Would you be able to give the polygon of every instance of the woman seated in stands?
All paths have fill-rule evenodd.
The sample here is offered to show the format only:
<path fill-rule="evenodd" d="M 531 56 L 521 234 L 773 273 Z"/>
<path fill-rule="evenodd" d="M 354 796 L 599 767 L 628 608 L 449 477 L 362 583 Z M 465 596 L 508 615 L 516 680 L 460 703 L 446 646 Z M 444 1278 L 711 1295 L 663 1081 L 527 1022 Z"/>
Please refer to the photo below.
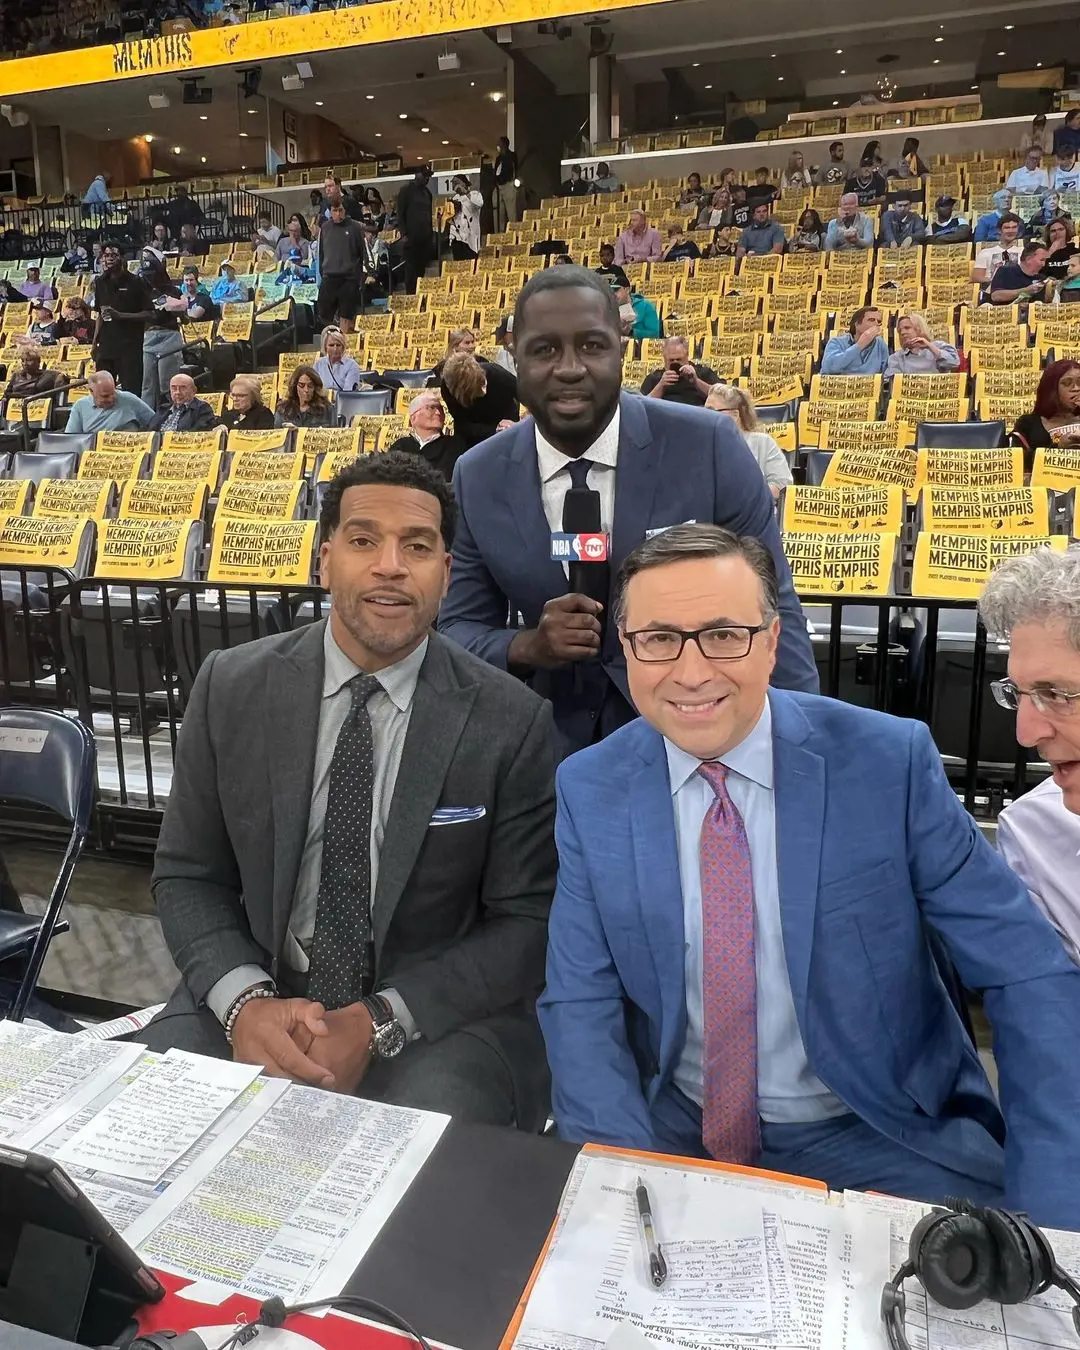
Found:
<path fill-rule="evenodd" d="M 323 332 L 321 342 L 321 354 L 314 364 L 314 369 L 325 388 L 340 391 L 352 391 L 357 389 L 362 381 L 362 372 L 357 362 L 346 354 L 345 338 L 340 329 L 329 325 Z"/>
<path fill-rule="evenodd" d="M 1039 383 L 1032 412 L 1018 418 L 1013 433 L 1024 442 L 1025 449 L 1031 452 L 1039 448 L 1061 447 L 1080 448 L 1080 362 L 1070 359 L 1062 359 L 1049 364 L 1044 371 Z M 1024 467 L 1031 468 L 1028 461 Z"/>
<path fill-rule="evenodd" d="M 516 378 L 500 366 L 478 359 L 469 352 L 459 351 L 444 361 L 440 389 L 448 411 L 453 418 L 455 435 L 470 448 L 518 421 L 520 416 Z"/>
<path fill-rule="evenodd" d="M 740 428 L 746 441 L 758 464 L 773 497 L 778 497 L 781 490 L 793 483 L 793 476 L 786 457 L 773 438 L 763 430 L 752 399 L 746 391 L 730 384 L 718 383 L 711 387 L 704 407 L 731 416 Z"/>
<path fill-rule="evenodd" d="M 170 238 L 168 227 L 164 221 L 159 220 L 154 223 L 148 245 L 162 254 L 178 251 L 178 244 Z"/>
<path fill-rule="evenodd" d="M 56 323 L 52 309 L 47 302 L 40 300 L 33 303 L 31 311 L 31 323 L 28 330 L 27 336 L 30 341 L 41 346 L 53 346 L 57 344 Z"/>
<path fill-rule="evenodd" d="M 86 301 L 82 297 L 70 296 L 63 301 L 61 316 L 56 325 L 56 335 L 58 339 L 79 344 L 92 344 L 95 327 L 95 320 Z"/>
<path fill-rule="evenodd" d="M 477 335 L 472 329 L 468 328 L 453 329 L 449 334 L 447 350 L 442 359 L 434 368 L 431 375 L 426 382 L 426 387 L 433 388 L 439 386 L 444 368 L 448 360 L 457 353 L 474 354 L 477 344 Z"/>
<path fill-rule="evenodd" d="M 1068 273 L 1070 260 L 1080 252 L 1073 240 L 1074 226 L 1070 217 L 1062 216 L 1052 220 L 1047 226 L 1044 235 L 1049 252 L 1041 273 L 1042 276 L 1060 282 L 1064 281 Z"/>
<path fill-rule="evenodd" d="M 824 245 L 826 229 L 816 209 L 807 208 L 799 218 L 795 233 L 788 243 L 787 248 L 788 253 L 809 252 L 821 252 Z"/>
<path fill-rule="evenodd" d="M 221 423 L 230 430 L 247 431 L 260 431 L 273 429 L 275 425 L 274 413 L 263 402 L 260 382 L 252 376 L 242 374 L 232 381 L 229 391 L 229 407 L 223 412 Z"/>
<path fill-rule="evenodd" d="M 738 234 L 731 225 L 722 225 L 715 229 L 712 241 L 705 256 L 711 257 L 736 256 L 738 243 Z"/>
<path fill-rule="evenodd" d="M 805 166 L 802 152 L 794 150 L 789 157 L 788 164 L 781 176 L 781 187 L 783 191 L 800 191 L 807 190 L 812 186 L 810 172 Z"/>
<path fill-rule="evenodd" d="M 914 374 L 945 373 L 959 370 L 960 358 L 956 348 L 952 344 L 936 341 L 932 338 L 925 317 L 917 311 L 908 311 L 899 317 L 896 327 L 896 336 L 900 346 L 889 357 L 885 371 L 886 377 L 898 374 Z"/>
<path fill-rule="evenodd" d="M 311 365 L 301 365 L 295 369 L 290 379 L 285 399 L 279 402 L 274 421 L 275 427 L 332 427 L 337 425 L 337 417 L 334 407 L 326 397 L 321 379 Z"/>

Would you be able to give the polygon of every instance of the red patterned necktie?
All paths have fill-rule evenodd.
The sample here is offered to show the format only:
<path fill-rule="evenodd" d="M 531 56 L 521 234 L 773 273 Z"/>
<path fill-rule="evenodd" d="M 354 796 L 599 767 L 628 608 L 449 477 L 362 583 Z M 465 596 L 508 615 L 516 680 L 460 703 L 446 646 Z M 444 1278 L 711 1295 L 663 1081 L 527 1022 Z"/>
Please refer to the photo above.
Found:
<path fill-rule="evenodd" d="M 755 1164 L 761 1148 L 757 1100 L 757 1016 L 753 888 L 750 853 L 744 823 L 727 790 L 725 765 L 710 761 L 698 769 L 716 794 L 702 824 L 700 852 L 703 934 L 704 1077 L 703 1140 L 706 1150 L 715 1160 L 744 1164 Z"/>

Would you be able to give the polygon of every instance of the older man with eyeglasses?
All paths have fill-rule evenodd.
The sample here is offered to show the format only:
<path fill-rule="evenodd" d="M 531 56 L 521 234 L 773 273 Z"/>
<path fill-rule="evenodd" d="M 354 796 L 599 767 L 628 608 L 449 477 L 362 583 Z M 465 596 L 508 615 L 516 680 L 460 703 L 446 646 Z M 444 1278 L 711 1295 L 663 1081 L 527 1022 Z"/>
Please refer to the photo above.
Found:
<path fill-rule="evenodd" d="M 980 598 L 979 611 L 990 633 L 1010 639 L 1008 678 L 994 683 L 993 692 L 999 704 L 1017 713 L 1017 739 L 1051 766 L 1052 774 L 1004 810 L 998 817 L 998 848 L 1063 938 L 1071 957 L 1080 963 L 1080 548 L 1057 552 L 1045 547 L 999 565 Z"/>

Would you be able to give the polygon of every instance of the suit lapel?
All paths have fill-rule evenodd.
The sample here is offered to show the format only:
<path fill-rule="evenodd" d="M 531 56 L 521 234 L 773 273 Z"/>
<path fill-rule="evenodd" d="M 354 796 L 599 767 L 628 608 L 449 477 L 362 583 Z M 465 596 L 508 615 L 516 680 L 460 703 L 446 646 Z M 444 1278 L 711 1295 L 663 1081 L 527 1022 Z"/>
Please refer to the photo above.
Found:
<path fill-rule="evenodd" d="M 268 747 L 273 828 L 273 912 L 274 956 L 281 952 L 288 924 L 309 817 L 324 672 L 323 643 L 326 620 L 309 625 L 295 645 L 269 664 L 264 711 L 266 730 L 264 744 Z"/>
<path fill-rule="evenodd" d="M 824 759 L 804 745 L 810 726 L 800 707 L 781 692 L 770 690 L 774 743 L 774 784 L 778 874 L 781 922 L 790 983 L 800 1026 L 805 1037 L 805 1010 L 818 890 L 825 797 Z"/>
<path fill-rule="evenodd" d="M 476 685 L 459 685 L 442 640 L 432 634 L 418 680 L 383 841 L 373 904 L 373 936 L 378 958 L 395 912 L 425 839 L 433 811 L 439 803 L 445 780 L 477 693 Z"/>
<path fill-rule="evenodd" d="M 662 477 L 664 448 L 662 442 L 654 441 L 642 400 L 623 395 L 620 404 L 620 431 L 612 539 L 611 567 L 614 574 L 625 558 L 645 537 L 651 517 L 655 492 Z"/>
<path fill-rule="evenodd" d="M 509 453 L 506 476 L 508 504 L 521 538 L 525 557 L 534 558 L 541 554 L 545 560 L 542 570 L 537 568 L 536 581 L 538 591 L 542 589 L 544 596 L 564 594 L 566 587 L 566 578 L 561 565 L 550 557 L 550 527 L 544 512 L 542 493 L 532 421 L 520 425 Z"/>

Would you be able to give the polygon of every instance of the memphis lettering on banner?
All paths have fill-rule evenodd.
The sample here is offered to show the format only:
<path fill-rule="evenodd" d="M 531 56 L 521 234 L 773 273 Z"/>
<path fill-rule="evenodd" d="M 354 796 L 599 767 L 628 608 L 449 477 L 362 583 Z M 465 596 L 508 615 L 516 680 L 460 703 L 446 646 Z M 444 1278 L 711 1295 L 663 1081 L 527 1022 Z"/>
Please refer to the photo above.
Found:
<path fill-rule="evenodd" d="M 190 33 L 183 32 L 155 38 L 113 44 L 113 74 L 120 75 L 141 72 L 150 72 L 191 65 L 193 61 L 193 54 Z"/>

